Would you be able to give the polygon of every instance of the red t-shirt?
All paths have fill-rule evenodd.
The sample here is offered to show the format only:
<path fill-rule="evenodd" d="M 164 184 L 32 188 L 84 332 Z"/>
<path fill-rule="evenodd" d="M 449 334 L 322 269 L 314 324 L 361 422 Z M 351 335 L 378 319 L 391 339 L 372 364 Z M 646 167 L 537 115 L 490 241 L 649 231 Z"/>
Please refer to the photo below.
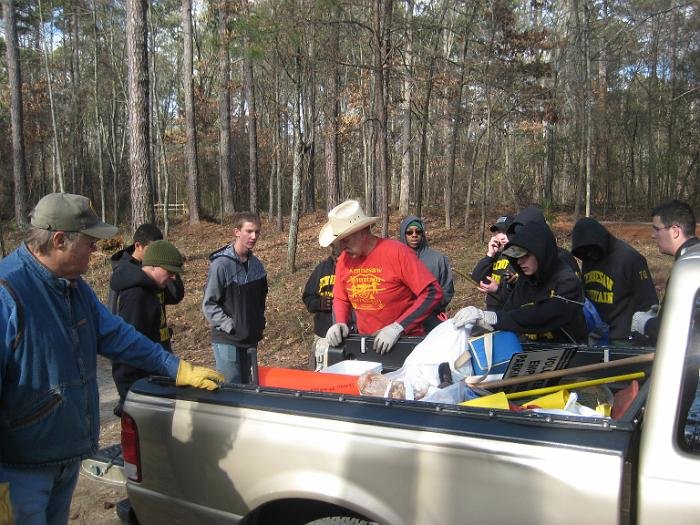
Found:
<path fill-rule="evenodd" d="M 404 335 L 424 335 L 422 323 L 442 300 L 442 291 L 434 276 L 417 257 L 414 251 L 399 241 L 379 238 L 375 246 L 367 256 L 352 258 L 344 251 L 338 259 L 336 267 L 333 308 L 336 322 L 348 323 L 352 308 L 356 313 L 358 333 L 369 335 L 394 322 L 400 323 L 404 328 Z"/>

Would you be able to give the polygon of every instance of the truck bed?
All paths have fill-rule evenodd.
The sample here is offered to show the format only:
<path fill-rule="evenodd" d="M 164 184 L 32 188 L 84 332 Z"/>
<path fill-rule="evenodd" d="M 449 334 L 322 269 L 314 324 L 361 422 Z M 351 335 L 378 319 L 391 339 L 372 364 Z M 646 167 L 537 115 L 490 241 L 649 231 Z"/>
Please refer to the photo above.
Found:
<path fill-rule="evenodd" d="M 276 504 L 298 501 L 304 510 L 323 503 L 359 513 L 368 520 L 389 524 L 464 523 L 474 518 L 487 523 L 559 523 L 564 515 L 571 523 L 626 523 L 632 486 L 623 480 L 635 479 L 627 460 L 636 454 L 638 430 L 648 383 L 644 383 L 638 397 L 621 420 L 511 412 L 396 400 L 298 391 L 243 385 L 225 385 L 216 393 L 174 387 L 171 382 L 141 380 L 129 394 L 129 413 L 139 426 L 143 482 L 129 484 L 129 497 L 141 521 L 235 523 L 252 515 L 262 523 L 273 523 Z M 602 360 L 601 350 L 581 347 L 570 366 Z M 649 349 L 611 349 L 611 359 L 627 357 Z M 284 523 L 307 523 L 302 512 L 297 522 L 285 515 Z"/>

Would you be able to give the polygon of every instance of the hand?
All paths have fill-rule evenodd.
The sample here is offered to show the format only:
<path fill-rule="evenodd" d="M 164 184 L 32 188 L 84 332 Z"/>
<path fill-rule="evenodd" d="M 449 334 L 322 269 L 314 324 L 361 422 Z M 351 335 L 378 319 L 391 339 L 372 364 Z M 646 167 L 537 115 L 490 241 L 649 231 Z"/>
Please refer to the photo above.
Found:
<path fill-rule="evenodd" d="M 219 388 L 219 384 L 224 382 L 224 376 L 220 373 L 214 370 L 205 367 L 193 365 L 185 360 L 181 360 L 176 377 L 176 386 L 191 386 L 208 390 L 215 390 Z"/>
<path fill-rule="evenodd" d="M 343 338 L 347 337 L 349 333 L 349 329 L 346 323 L 336 323 L 331 326 L 328 330 L 326 334 L 326 339 L 331 347 L 335 347 L 339 346 L 342 342 Z"/>
<path fill-rule="evenodd" d="M 328 296 L 321 296 L 320 299 L 320 309 L 323 311 L 331 311 L 332 309 L 332 302 L 333 298 Z"/>
<path fill-rule="evenodd" d="M 647 323 L 650 319 L 655 318 L 658 314 L 658 306 L 656 305 L 646 312 L 642 311 L 634 312 L 632 319 L 630 330 L 631 333 L 637 333 L 641 335 L 645 335 L 645 328 Z"/>
<path fill-rule="evenodd" d="M 470 328 L 477 324 L 486 329 L 491 331 L 494 329 L 492 325 L 496 324 L 498 320 L 496 312 L 482 310 L 473 306 L 468 306 L 458 311 L 453 320 L 453 324 L 455 328 L 460 328 L 469 325 Z"/>
<path fill-rule="evenodd" d="M 479 284 L 479 290 L 486 293 L 496 293 L 499 288 L 499 284 L 490 276 L 486 276 L 487 282 L 481 281 Z"/>
<path fill-rule="evenodd" d="M 383 354 L 388 353 L 396 343 L 404 329 L 399 323 L 395 322 L 379 330 L 375 336 L 373 346 L 376 353 Z"/>
<path fill-rule="evenodd" d="M 497 236 L 493 236 L 489 241 L 487 248 L 487 257 L 494 257 L 500 253 L 502 249 L 502 245 L 500 241 Z"/>
<path fill-rule="evenodd" d="M 13 515 L 10 497 L 10 487 L 9 482 L 0 483 L 0 523 L 13 523 Z"/>

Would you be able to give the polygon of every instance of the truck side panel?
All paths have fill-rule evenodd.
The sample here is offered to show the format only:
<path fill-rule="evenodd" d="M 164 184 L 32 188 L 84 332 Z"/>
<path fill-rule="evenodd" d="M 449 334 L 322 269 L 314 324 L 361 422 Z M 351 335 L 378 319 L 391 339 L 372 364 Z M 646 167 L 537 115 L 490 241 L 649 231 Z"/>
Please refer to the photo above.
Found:
<path fill-rule="evenodd" d="M 305 416 L 282 412 L 223 405 L 130 394 L 129 412 L 139 425 L 143 483 L 129 485 L 129 498 L 141 522 L 204 523 L 235 523 L 257 507 L 274 500 L 292 498 L 330 502 L 362 514 L 371 520 L 390 525 L 465 523 L 470 522 L 540 524 L 565 522 L 572 524 L 619 523 L 624 450 L 602 450 L 593 446 L 565 446 L 543 439 L 549 429 L 528 429 L 541 434 L 540 441 L 489 437 L 487 429 L 500 424 L 487 418 L 477 422 L 486 432 L 450 433 Z M 615 432 L 566 430 L 570 434 L 604 434 L 608 440 L 616 440 Z M 472 418 L 462 415 L 465 426 Z"/>

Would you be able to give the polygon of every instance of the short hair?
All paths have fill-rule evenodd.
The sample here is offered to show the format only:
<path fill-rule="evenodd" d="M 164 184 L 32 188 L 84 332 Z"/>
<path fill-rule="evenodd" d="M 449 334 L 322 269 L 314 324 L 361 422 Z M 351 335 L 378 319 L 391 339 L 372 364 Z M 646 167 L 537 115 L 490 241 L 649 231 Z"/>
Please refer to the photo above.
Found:
<path fill-rule="evenodd" d="M 29 227 L 25 236 L 25 243 L 31 251 L 44 256 L 50 254 L 53 249 L 53 245 L 52 241 L 53 235 L 57 231 L 46 230 L 35 227 Z M 63 232 L 66 244 L 69 246 L 76 242 L 81 234 L 80 232 Z"/>
<path fill-rule="evenodd" d="M 242 228 L 244 223 L 249 222 L 254 224 L 259 227 L 261 226 L 261 222 L 260 217 L 257 213 L 248 211 L 242 211 L 234 214 L 233 218 L 233 222 L 234 228 L 238 229 Z"/>
<path fill-rule="evenodd" d="M 144 246 L 146 246 L 154 241 L 163 239 L 162 231 L 155 225 L 151 223 L 144 223 L 135 230 L 133 237 L 133 243 L 137 242 Z"/>
<path fill-rule="evenodd" d="M 687 203 L 674 199 L 661 203 L 652 210 L 652 217 L 659 216 L 661 221 L 665 227 L 669 227 L 673 225 L 679 226 L 686 237 L 694 237 L 696 229 L 696 219 L 693 210 Z"/>

